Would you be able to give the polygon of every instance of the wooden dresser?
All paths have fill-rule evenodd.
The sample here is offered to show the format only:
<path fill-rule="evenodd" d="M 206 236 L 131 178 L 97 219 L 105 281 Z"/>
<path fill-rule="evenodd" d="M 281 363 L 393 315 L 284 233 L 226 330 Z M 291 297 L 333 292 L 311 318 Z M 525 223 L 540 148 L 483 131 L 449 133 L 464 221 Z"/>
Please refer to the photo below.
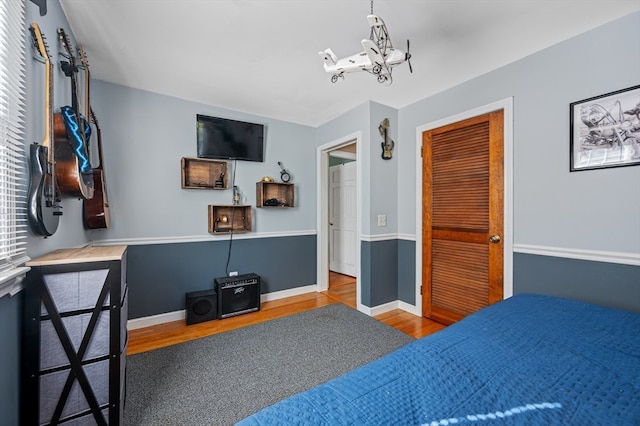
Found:
<path fill-rule="evenodd" d="M 31 269 L 27 274 L 24 293 L 24 330 L 21 381 L 21 425 L 74 424 L 121 425 L 123 417 L 127 336 L 126 326 L 127 320 L 126 245 L 57 250 L 28 262 Z"/>

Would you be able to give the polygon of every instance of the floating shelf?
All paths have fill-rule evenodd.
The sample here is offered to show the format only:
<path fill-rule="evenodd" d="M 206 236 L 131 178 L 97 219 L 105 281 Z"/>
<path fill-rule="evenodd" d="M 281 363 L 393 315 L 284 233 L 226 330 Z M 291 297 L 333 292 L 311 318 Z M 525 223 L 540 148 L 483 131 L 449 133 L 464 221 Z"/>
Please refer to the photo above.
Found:
<path fill-rule="evenodd" d="M 196 158 L 191 158 L 183 157 L 181 160 L 181 184 L 183 189 L 192 189 L 223 190 L 228 189 L 228 169 L 226 161 Z"/>
<path fill-rule="evenodd" d="M 243 205 L 208 205 L 208 232 L 213 234 L 236 233 L 243 233 L 250 232 L 252 228 L 252 211 L 251 206 Z"/>
<path fill-rule="evenodd" d="M 290 183 L 270 182 L 261 181 L 256 183 L 256 207 L 261 208 L 289 208 L 294 207 L 294 184 Z"/>

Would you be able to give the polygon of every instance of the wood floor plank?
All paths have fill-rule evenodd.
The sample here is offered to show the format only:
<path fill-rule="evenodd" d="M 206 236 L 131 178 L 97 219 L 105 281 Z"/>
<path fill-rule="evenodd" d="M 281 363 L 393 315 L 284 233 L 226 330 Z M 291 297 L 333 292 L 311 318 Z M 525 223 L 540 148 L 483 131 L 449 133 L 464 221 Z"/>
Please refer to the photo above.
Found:
<path fill-rule="evenodd" d="M 399 309 L 395 309 L 373 317 L 374 318 L 415 338 L 420 338 L 432 334 L 445 328 L 446 326 L 429 319 L 417 316 Z"/>
<path fill-rule="evenodd" d="M 355 309 L 357 305 L 356 297 L 355 284 L 351 285 L 346 285 L 342 285 L 334 288 L 332 287 L 327 291 L 322 293 L 334 300 L 345 304 L 350 307 Z"/>
<path fill-rule="evenodd" d="M 262 303 L 259 311 L 218 320 L 204 322 L 187 326 L 185 320 L 175 321 L 159 325 L 129 331 L 129 339 L 127 354 L 131 355 L 204 337 L 223 332 L 237 329 L 243 327 L 329 305 L 338 302 L 320 293 L 308 293 L 301 295 Z"/>
<path fill-rule="evenodd" d="M 341 274 L 333 271 L 329 271 L 329 287 L 334 288 L 338 286 L 354 284 L 356 282 L 356 278 L 352 276 Z"/>
<path fill-rule="evenodd" d="M 232 330 L 291 315 L 336 303 L 343 303 L 355 309 L 356 305 L 356 278 L 337 274 L 331 274 L 329 290 L 325 292 L 314 292 L 262 303 L 259 311 L 218 320 L 214 320 L 188 326 L 184 320 L 171 322 L 129 331 L 129 341 L 126 355 L 132 355 Z M 414 315 L 400 309 L 396 309 L 373 317 L 415 338 L 420 338 L 445 328 L 445 326 L 434 321 Z"/>

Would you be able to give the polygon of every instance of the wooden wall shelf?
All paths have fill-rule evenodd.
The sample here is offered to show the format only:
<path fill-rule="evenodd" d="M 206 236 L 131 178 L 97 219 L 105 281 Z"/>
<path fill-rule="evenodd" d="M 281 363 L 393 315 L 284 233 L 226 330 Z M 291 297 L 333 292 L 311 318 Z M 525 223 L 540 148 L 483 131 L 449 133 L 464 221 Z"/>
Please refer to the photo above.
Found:
<path fill-rule="evenodd" d="M 251 206 L 243 205 L 208 205 L 208 232 L 213 234 L 236 233 L 245 233 L 252 231 L 252 211 Z"/>
<path fill-rule="evenodd" d="M 227 162 L 218 160 L 182 157 L 181 162 L 181 185 L 183 189 L 194 189 L 223 190 L 228 189 L 228 169 Z"/>
<path fill-rule="evenodd" d="M 261 208 L 289 208 L 294 207 L 294 184 L 290 183 L 272 182 L 267 182 L 261 181 L 256 183 L 256 207 Z"/>

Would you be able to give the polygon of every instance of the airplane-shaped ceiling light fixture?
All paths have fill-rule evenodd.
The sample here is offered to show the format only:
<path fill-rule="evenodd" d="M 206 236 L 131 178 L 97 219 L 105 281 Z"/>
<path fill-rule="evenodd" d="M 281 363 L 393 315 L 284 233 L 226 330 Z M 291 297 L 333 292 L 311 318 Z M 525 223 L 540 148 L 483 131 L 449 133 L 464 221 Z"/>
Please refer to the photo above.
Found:
<path fill-rule="evenodd" d="M 370 38 L 360 41 L 365 51 L 343 58 L 339 60 L 330 48 L 319 52 L 324 61 L 324 67 L 325 71 L 332 74 L 331 82 L 335 83 L 340 78 L 344 78 L 344 73 L 359 71 L 366 71 L 376 76 L 378 82 L 387 85 L 392 84 L 392 68 L 406 61 L 409 66 L 410 72 L 412 72 L 409 49 L 409 40 L 407 40 L 407 52 L 394 48 L 389 37 L 387 29 L 382 19 L 373 13 L 367 16 L 371 31 Z"/>

